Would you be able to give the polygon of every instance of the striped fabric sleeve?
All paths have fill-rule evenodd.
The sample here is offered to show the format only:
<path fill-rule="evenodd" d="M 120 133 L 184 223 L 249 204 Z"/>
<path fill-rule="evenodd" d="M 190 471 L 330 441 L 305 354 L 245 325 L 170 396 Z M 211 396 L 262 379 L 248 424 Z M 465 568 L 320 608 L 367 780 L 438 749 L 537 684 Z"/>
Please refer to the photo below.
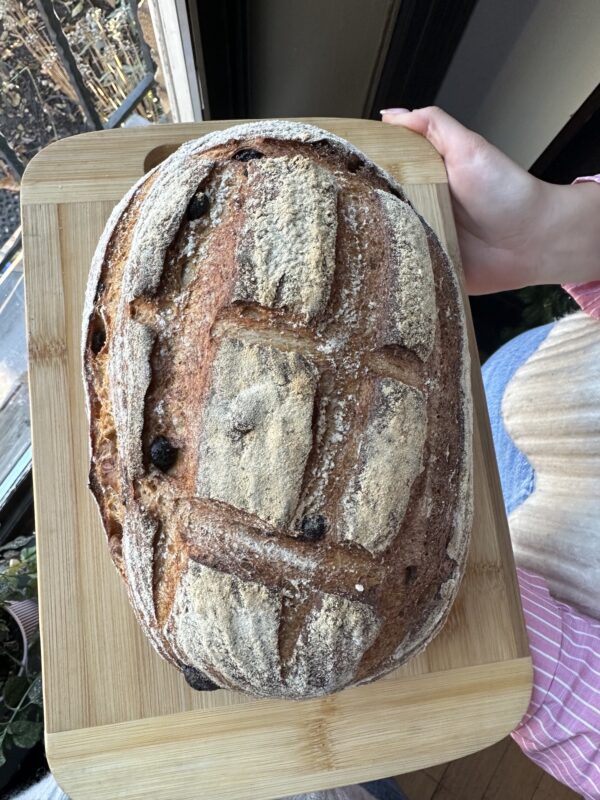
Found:
<path fill-rule="evenodd" d="M 600 280 L 582 284 L 570 283 L 562 286 L 575 300 L 583 311 L 596 319 L 600 319 Z M 573 183 L 592 182 L 600 183 L 600 175 L 583 176 L 576 179 Z"/>
<path fill-rule="evenodd" d="M 588 800 L 600 800 L 600 623 L 580 613 L 551 597 L 543 579 L 519 567 L 518 575 L 534 670 L 534 689 L 527 713 L 512 735 L 525 754 L 545 770 Z"/>

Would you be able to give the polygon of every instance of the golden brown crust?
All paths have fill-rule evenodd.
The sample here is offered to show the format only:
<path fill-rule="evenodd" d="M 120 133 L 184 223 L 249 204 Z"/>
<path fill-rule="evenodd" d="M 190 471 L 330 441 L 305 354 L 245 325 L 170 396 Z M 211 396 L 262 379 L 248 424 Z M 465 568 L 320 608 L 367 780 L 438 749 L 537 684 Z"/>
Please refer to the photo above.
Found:
<path fill-rule="evenodd" d="M 425 646 L 445 620 L 463 571 L 471 522 L 471 408 L 464 312 L 456 277 L 434 234 L 413 210 L 392 180 L 346 143 L 318 129 L 287 123 L 263 123 L 233 129 L 187 144 L 133 189 L 109 222 L 92 269 L 84 319 L 84 369 L 89 400 L 92 456 L 90 476 L 115 563 L 126 580 L 134 609 L 158 651 L 179 667 L 193 667 L 221 685 L 263 696 L 308 697 L 379 677 Z"/>

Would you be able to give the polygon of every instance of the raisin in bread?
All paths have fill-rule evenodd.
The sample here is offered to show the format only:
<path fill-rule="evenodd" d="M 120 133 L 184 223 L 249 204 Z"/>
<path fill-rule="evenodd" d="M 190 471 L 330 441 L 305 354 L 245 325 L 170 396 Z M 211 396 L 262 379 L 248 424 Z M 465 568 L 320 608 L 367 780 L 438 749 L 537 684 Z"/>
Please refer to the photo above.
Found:
<path fill-rule="evenodd" d="M 195 689 L 232 688 L 260 696 L 302 698 L 329 693 L 382 676 L 422 650 L 442 626 L 455 596 L 464 567 L 472 517 L 471 405 L 467 340 L 461 293 L 453 268 L 432 230 L 413 209 L 394 180 L 346 142 L 325 131 L 298 123 L 263 122 L 230 128 L 188 143 L 140 180 L 115 209 L 98 246 L 90 273 L 83 327 L 83 354 L 91 433 L 90 486 L 98 504 L 114 562 L 126 582 L 135 613 L 158 652 L 180 669 Z"/>

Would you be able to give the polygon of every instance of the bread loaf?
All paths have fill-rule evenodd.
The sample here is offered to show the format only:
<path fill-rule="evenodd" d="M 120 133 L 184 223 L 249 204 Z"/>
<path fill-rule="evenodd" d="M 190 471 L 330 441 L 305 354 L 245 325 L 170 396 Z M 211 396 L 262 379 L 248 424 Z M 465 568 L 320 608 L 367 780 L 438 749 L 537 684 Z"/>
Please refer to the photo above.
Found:
<path fill-rule="evenodd" d="M 302 698 L 330 693 L 380 677 L 423 649 L 442 626 L 456 594 L 465 561 L 472 516 L 471 413 L 468 351 L 461 294 L 452 265 L 429 226 L 418 216 L 394 180 L 346 142 L 323 130 L 292 122 L 264 122 L 233 127 L 188 143 L 140 180 L 115 209 L 98 246 L 90 273 L 83 324 L 83 355 L 91 434 L 90 486 L 98 504 L 114 563 L 124 578 L 135 613 L 156 649 L 197 689 L 230 688 L 260 696 Z"/>

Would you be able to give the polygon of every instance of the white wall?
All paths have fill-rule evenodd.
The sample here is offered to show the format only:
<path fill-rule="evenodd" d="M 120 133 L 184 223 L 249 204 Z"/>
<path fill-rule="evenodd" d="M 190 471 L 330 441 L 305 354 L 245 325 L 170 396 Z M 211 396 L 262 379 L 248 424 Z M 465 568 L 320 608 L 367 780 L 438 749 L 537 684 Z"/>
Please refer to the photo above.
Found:
<path fill-rule="evenodd" d="M 480 132 L 528 169 L 600 81 L 600 0 L 480 0 L 471 19 L 435 102 L 470 127 Z"/>
<path fill-rule="evenodd" d="M 319 116 L 360 117 L 369 110 L 373 86 L 377 83 L 386 42 L 399 7 L 400 0 L 267 0 L 252 0 L 248 5 L 248 27 L 251 46 L 248 58 L 248 80 L 252 112 L 256 117 Z"/>

